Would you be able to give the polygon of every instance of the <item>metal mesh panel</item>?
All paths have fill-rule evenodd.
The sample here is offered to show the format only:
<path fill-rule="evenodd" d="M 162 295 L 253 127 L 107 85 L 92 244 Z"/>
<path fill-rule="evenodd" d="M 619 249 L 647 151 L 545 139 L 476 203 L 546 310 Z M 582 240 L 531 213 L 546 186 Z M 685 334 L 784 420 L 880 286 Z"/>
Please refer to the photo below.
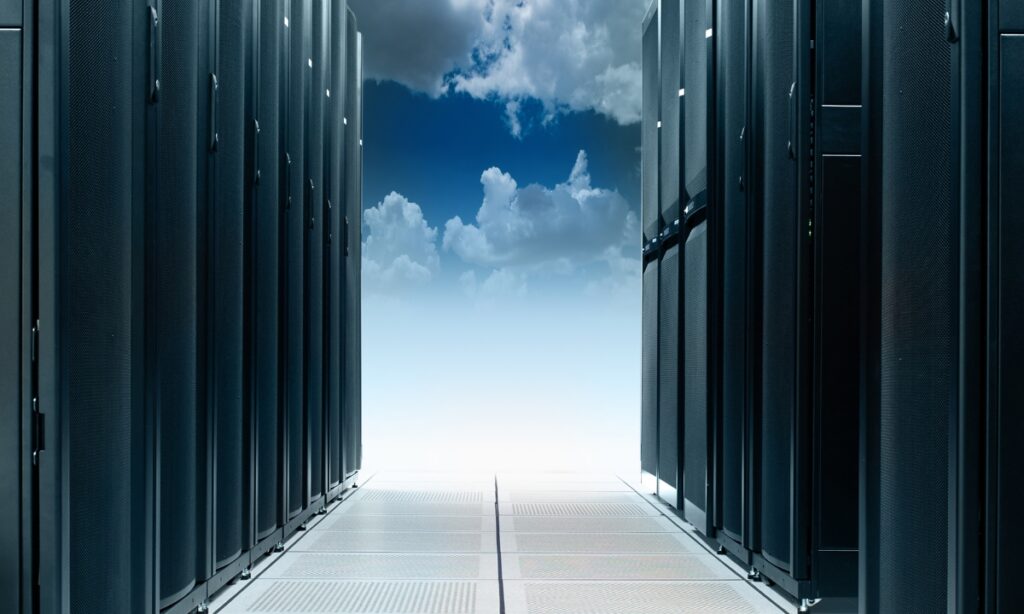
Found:
<path fill-rule="evenodd" d="M 704 33 L 709 24 L 706 16 L 707 0 L 684 0 L 684 79 L 685 95 L 683 99 L 684 119 L 683 143 L 684 151 L 684 186 L 686 200 L 693 199 L 706 189 L 707 179 L 707 134 L 708 73 L 707 56 L 708 43 Z"/>
<path fill-rule="evenodd" d="M 793 493 L 791 479 L 792 429 L 796 406 L 796 375 L 800 368 L 797 364 L 797 254 L 800 243 L 800 211 L 796 190 L 796 167 L 788 152 L 790 88 L 793 81 L 794 51 L 793 0 L 780 0 L 764 5 L 763 42 L 763 115 L 758 119 L 762 127 L 764 248 L 763 267 L 763 323 L 762 354 L 764 367 L 762 412 L 762 549 L 778 562 L 788 562 L 790 549 L 790 515 Z"/>
<path fill-rule="evenodd" d="M 659 265 L 658 261 L 650 261 L 643 273 L 642 364 L 642 436 L 641 445 L 642 469 L 652 475 L 657 475 L 658 399 L 658 303 Z"/>
<path fill-rule="evenodd" d="M 312 24 L 312 49 L 309 88 L 309 104 L 306 168 L 308 182 L 306 206 L 308 222 L 306 271 L 306 382 L 310 497 L 317 497 L 323 493 L 323 489 L 324 345 L 324 239 L 325 221 L 324 132 L 325 128 L 324 113 L 327 52 L 326 47 L 327 6 L 329 0 L 313 0 L 311 20 Z"/>
<path fill-rule="evenodd" d="M 273 583 L 256 601 L 246 608 L 245 612 L 289 612 L 367 614 L 471 614 L 477 611 L 477 584 L 472 582 L 455 582 L 449 581 L 427 582 L 379 581 L 373 582 L 279 581 Z"/>
<path fill-rule="evenodd" d="M 683 363 L 684 385 L 684 497 L 702 510 L 706 510 L 707 458 L 708 453 L 707 358 L 707 223 L 702 223 L 689 234 L 684 249 L 684 344 Z"/>
<path fill-rule="evenodd" d="M 642 136 L 642 214 L 644 239 L 649 240 L 655 238 L 658 233 L 659 205 L 659 173 L 659 128 L 660 114 L 659 19 L 656 11 L 643 33 L 642 51 L 643 65 L 642 88 L 643 108 L 641 132 Z"/>
<path fill-rule="evenodd" d="M 65 330 L 62 370 L 67 388 L 65 411 L 68 417 L 70 506 L 69 511 L 70 608 L 75 612 L 126 612 L 134 610 L 131 584 L 133 557 L 140 542 L 131 518 L 136 499 L 131 487 L 134 403 L 131 393 L 132 367 L 131 291 L 132 251 L 132 147 L 130 115 L 132 96 L 131 62 L 121 60 L 132 57 L 131 15 L 114 3 L 96 3 L 78 0 L 69 2 L 67 121 L 68 125 L 68 193 L 61 211 L 64 233 L 61 280 L 64 286 L 60 309 L 69 325 Z"/>
<path fill-rule="evenodd" d="M 325 385 L 329 455 L 328 468 L 328 482 L 332 487 L 344 479 L 342 457 L 342 410 L 344 354 L 344 316 L 343 227 L 345 200 L 344 172 L 346 156 L 344 115 L 346 111 L 346 85 L 347 11 L 343 0 L 332 0 L 331 10 L 330 63 L 330 97 L 327 102 L 325 125 L 329 128 L 328 154 L 327 158 L 328 198 L 331 205 L 328 212 L 328 268 L 325 275 L 325 289 L 328 305 L 328 347 Z"/>
<path fill-rule="evenodd" d="M 285 346 L 284 393 L 287 447 L 287 508 L 289 518 L 299 513 L 304 505 L 304 481 L 306 458 L 304 443 L 305 415 L 305 347 L 304 324 L 305 294 L 306 186 L 307 182 L 305 152 L 307 134 L 306 115 L 308 111 L 309 47 L 311 0 L 294 0 L 290 3 L 289 26 L 286 30 L 288 41 L 287 84 L 283 94 L 287 101 L 286 151 L 290 162 L 286 171 L 288 181 L 285 220 L 285 279 L 283 303 L 285 307 L 285 329 L 283 337 Z"/>
<path fill-rule="evenodd" d="M 941 0 L 912 0 L 884 4 L 883 133 L 882 197 L 882 273 L 880 443 L 880 526 L 879 567 L 881 612 L 938 612 L 947 610 L 948 475 L 950 423 L 958 401 L 958 295 L 959 281 L 958 212 L 951 183 L 952 161 L 950 90 L 951 48 L 945 37 L 944 17 L 945 3 Z"/>
<path fill-rule="evenodd" d="M 279 161 L 282 154 L 279 141 L 281 36 L 280 26 L 283 16 L 280 0 L 261 0 L 258 69 L 259 84 L 257 117 L 260 125 L 258 156 L 260 178 L 256 190 L 256 208 L 254 216 L 253 276 L 254 288 L 253 364 L 254 408 L 257 432 L 257 532 L 262 538 L 278 525 L 277 502 L 279 498 L 278 484 L 279 448 L 277 440 L 280 402 L 279 378 L 279 262 L 280 198 Z"/>
<path fill-rule="evenodd" d="M 678 485 L 679 455 L 679 390 L 680 376 L 679 363 L 680 267 L 679 246 L 675 245 L 666 251 L 662 259 L 659 298 L 659 357 L 658 456 L 659 480 L 673 487 Z"/>
<path fill-rule="evenodd" d="M 679 91 L 681 87 L 681 19 L 680 0 L 661 0 L 660 9 L 661 24 L 660 83 L 661 106 L 660 115 L 661 120 L 659 173 L 660 195 L 660 213 L 663 224 L 668 225 L 679 219 L 680 209 L 680 178 L 681 164 L 680 147 L 681 127 L 680 98 Z"/>
<path fill-rule="evenodd" d="M 346 165 L 346 216 L 347 220 L 345 290 L 346 309 L 345 313 L 346 343 L 343 422 L 342 426 L 343 432 L 346 475 L 358 471 L 361 460 L 360 440 L 361 418 L 361 354 L 360 347 L 361 297 L 360 293 L 362 189 L 362 107 L 361 50 L 355 17 L 350 10 L 348 14 L 348 43 L 346 103 L 346 114 L 348 118 Z"/>
<path fill-rule="evenodd" d="M 242 0 L 221 0 L 219 18 L 219 99 L 217 123 L 219 142 L 216 158 L 216 199 L 209 208 L 214 227 L 211 233 L 213 261 L 209 292 L 213 314 L 212 328 L 206 342 L 211 343 L 214 375 L 210 383 L 216 419 L 216 538 L 215 555 L 217 563 L 226 563 L 242 551 L 243 487 L 243 416 L 242 412 L 244 311 L 243 258 L 245 175 L 245 64 L 249 41 L 249 11 Z"/>
<path fill-rule="evenodd" d="M 160 594 L 162 605 L 169 605 L 195 584 L 198 541 L 197 510 L 198 485 L 197 448 L 197 253 L 198 51 L 198 3 L 194 0 L 163 4 L 161 19 L 161 93 L 156 107 L 158 139 L 156 199 L 153 232 L 147 244 L 156 251 L 151 276 L 155 286 L 153 297 L 153 368 L 157 378 L 152 387 L 158 412 L 161 444 L 160 459 L 160 546 L 161 568 Z"/>
<path fill-rule="evenodd" d="M 742 535 L 744 467 L 744 422 L 747 400 L 746 346 L 748 329 L 747 310 L 747 213 L 745 193 L 740 189 L 740 179 L 745 173 L 743 133 L 746 117 L 745 0 L 723 0 L 720 6 L 722 12 L 720 73 L 722 89 L 720 99 L 724 131 L 720 136 L 723 146 L 724 241 L 723 279 L 722 452 L 723 528 L 735 537 Z"/>

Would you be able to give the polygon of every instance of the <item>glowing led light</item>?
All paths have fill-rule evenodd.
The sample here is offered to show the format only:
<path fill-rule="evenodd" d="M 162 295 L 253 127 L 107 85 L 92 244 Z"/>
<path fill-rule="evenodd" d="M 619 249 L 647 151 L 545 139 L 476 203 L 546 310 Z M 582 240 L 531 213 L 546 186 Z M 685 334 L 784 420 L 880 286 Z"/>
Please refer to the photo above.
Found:
<path fill-rule="evenodd" d="M 713 29 L 709 28 L 710 29 L 706 29 L 705 36 L 707 38 L 711 38 L 713 34 Z"/>
<path fill-rule="evenodd" d="M 683 88 L 682 87 L 679 91 L 679 97 L 683 97 L 685 94 L 685 89 Z"/>
<path fill-rule="evenodd" d="M 289 21 L 288 17 L 284 17 L 284 25 L 285 27 L 289 27 Z"/>

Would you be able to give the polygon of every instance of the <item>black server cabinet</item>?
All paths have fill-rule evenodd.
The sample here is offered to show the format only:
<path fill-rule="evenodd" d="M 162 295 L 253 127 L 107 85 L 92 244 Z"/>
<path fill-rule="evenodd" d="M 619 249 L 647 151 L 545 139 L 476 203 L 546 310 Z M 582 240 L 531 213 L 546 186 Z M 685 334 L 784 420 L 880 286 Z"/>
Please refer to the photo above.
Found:
<path fill-rule="evenodd" d="M 38 455 L 38 612 L 141 612 L 154 610 L 158 589 L 154 543 L 153 443 L 156 433 L 142 396 L 143 358 L 144 197 L 143 98 L 154 83 L 147 75 L 147 4 L 134 2 L 130 10 L 116 3 L 61 1 L 35 4 L 39 28 L 25 28 L 26 35 L 37 36 L 24 58 L 32 58 L 36 88 L 35 149 L 24 158 L 37 180 L 20 184 L 37 188 L 22 220 L 35 226 L 33 256 L 24 262 L 33 298 L 26 302 L 33 332 L 22 323 L 23 346 L 35 369 L 30 386 L 40 420 Z"/>
<path fill-rule="evenodd" d="M 757 37 L 754 72 L 757 145 L 755 157 L 763 180 L 758 187 L 763 205 L 763 305 L 762 378 L 760 551 L 754 555 L 754 567 L 800 600 L 827 599 L 831 607 L 849 611 L 856 609 L 858 375 L 860 246 L 859 219 L 860 167 L 860 6 L 856 0 L 834 2 L 801 1 L 760 6 L 755 18 Z"/>
<path fill-rule="evenodd" d="M 643 319 L 643 360 L 641 412 L 641 479 L 647 489 L 653 492 L 657 489 L 658 463 L 658 287 L 658 251 L 660 226 L 659 177 L 659 152 L 660 66 L 660 25 L 658 14 L 659 0 L 653 0 L 643 22 L 642 76 L 643 100 L 642 131 L 642 248 L 646 258 L 653 258 L 655 262 L 645 265 L 643 281 L 644 304 Z"/>
<path fill-rule="evenodd" d="M 249 247 L 252 284 L 252 323 L 249 329 L 252 352 L 250 380 L 251 404 L 255 434 L 255 494 L 256 504 L 255 537 L 257 541 L 267 538 L 282 524 L 280 472 L 283 468 L 279 431 L 282 424 L 280 339 L 282 326 L 282 312 L 280 306 L 281 272 L 281 222 L 283 209 L 281 163 L 285 153 L 282 135 L 282 85 L 280 79 L 283 55 L 285 13 L 282 0 L 261 0 L 258 4 L 258 25 L 255 57 L 256 61 L 254 90 L 257 98 L 254 124 L 251 128 L 254 142 L 254 185 L 253 213 L 250 218 L 252 243 Z"/>
<path fill-rule="evenodd" d="M 347 144 L 345 181 L 346 188 L 344 248 L 345 260 L 345 348 L 343 392 L 344 400 L 342 429 L 345 479 L 350 479 L 361 467 L 361 367 L 360 336 L 361 321 L 360 304 L 362 185 L 362 56 L 361 39 L 354 14 L 348 10 L 347 55 L 346 117 L 348 121 L 346 133 Z"/>
<path fill-rule="evenodd" d="M 659 269 L 658 250 L 655 242 L 654 248 L 645 251 L 642 284 L 642 400 L 642 439 L 641 446 L 644 484 L 652 493 L 656 490 L 657 469 L 658 383 L 659 280 Z"/>
<path fill-rule="evenodd" d="M 988 408 L 986 498 L 986 552 L 981 592 L 987 613 L 1013 611 L 1024 599 L 1024 588 L 1018 580 L 1022 565 L 1010 546 L 1024 543 L 1024 532 L 1014 513 L 1024 506 L 1024 484 L 1019 469 L 1018 447 L 1024 436 L 1024 331 L 1018 315 L 1024 306 L 1024 252 L 1020 238 L 1024 232 L 1024 214 L 1020 206 L 1020 196 L 1024 190 L 1024 115 L 1021 105 L 1024 96 L 1024 11 L 1020 4 L 1003 0 L 997 4 L 989 1 L 989 36 L 987 42 L 977 35 L 977 25 L 968 22 L 962 26 L 964 44 L 972 47 L 967 62 L 975 62 L 987 43 L 990 64 L 989 77 L 990 154 L 992 158 L 987 177 L 991 192 L 987 212 L 989 239 L 989 325 L 988 370 L 990 383 Z M 962 480 L 969 480 L 972 472 L 986 461 L 980 460 L 961 472 Z M 962 21 L 977 19 L 977 14 L 959 16 Z"/>
<path fill-rule="evenodd" d="M 681 112 L 683 91 L 682 74 L 683 29 L 681 0 L 659 0 L 660 6 L 658 12 L 660 24 L 658 78 L 660 132 L 658 166 L 660 224 L 665 228 L 670 227 L 679 220 L 681 208 L 680 202 L 681 174 L 682 167 L 681 144 L 683 124 Z"/>
<path fill-rule="evenodd" d="M 170 606 L 188 594 L 200 577 L 201 491 L 199 464 L 202 414 L 198 401 L 197 225 L 199 185 L 199 62 L 200 3 L 190 0 L 181 2 L 163 2 L 156 8 L 157 78 L 159 84 L 150 100 L 147 131 L 146 300 L 146 395 L 150 413 L 155 416 L 158 430 L 157 515 L 158 560 L 160 572 L 160 607 Z"/>
<path fill-rule="evenodd" d="M 866 555 L 875 558 L 876 571 L 867 573 L 862 608 L 864 612 L 956 611 L 949 597 L 951 563 L 955 569 L 955 549 L 950 547 L 951 527 L 957 522 L 951 511 L 950 477 L 955 471 L 953 438 L 960 399 L 961 330 L 961 238 L 963 234 L 958 189 L 959 168 L 952 103 L 955 62 L 944 19 L 944 3 L 915 0 L 898 3 L 870 2 L 871 21 L 865 24 L 871 44 L 868 109 L 871 117 L 869 160 L 876 173 L 864 206 L 877 197 L 880 218 L 872 236 L 878 243 L 878 362 L 877 401 L 867 403 L 865 428 L 868 462 L 876 465 L 867 471 L 868 487 L 875 490 L 866 506 L 865 520 L 874 517 L 876 529 L 867 532 Z"/>
<path fill-rule="evenodd" d="M 660 76 L 660 54 L 661 50 L 659 8 L 660 0 L 653 0 L 643 21 L 642 58 L 642 104 L 643 108 L 642 123 L 642 239 L 645 243 L 658 238 L 660 230 L 659 176 L 660 120 L 661 81 Z"/>
<path fill-rule="evenodd" d="M 307 423 L 307 457 L 308 495 L 311 504 L 324 495 L 323 433 L 324 415 L 323 393 L 324 331 L 324 287 L 323 283 L 324 225 L 324 111 L 327 56 L 327 12 L 328 0 L 313 0 L 311 8 L 311 53 L 309 57 L 308 102 L 306 152 L 306 196 L 304 205 L 307 224 L 305 272 L 306 315 L 305 320 L 305 384 Z"/>
<path fill-rule="evenodd" d="M 681 293 L 683 283 L 680 248 L 680 196 L 682 165 L 681 147 L 682 133 L 681 102 L 682 88 L 682 12 L 679 0 L 661 0 L 659 12 L 661 26 L 660 45 L 660 111 L 661 123 L 659 153 L 659 205 L 662 228 L 661 236 L 662 262 L 660 267 L 659 314 L 659 393 L 658 416 L 658 495 L 673 507 L 680 508 L 681 430 L 680 412 L 681 402 L 681 310 L 685 298 Z"/>
<path fill-rule="evenodd" d="M 680 310 L 682 306 L 681 287 L 681 259 L 678 232 L 664 235 L 659 270 L 658 315 L 658 496 L 674 507 L 679 507 L 678 490 L 680 462 L 680 431 L 679 414 L 681 373 L 680 366 Z M 673 226 L 678 229 L 678 221 Z"/>
<path fill-rule="evenodd" d="M 210 465 L 213 525 L 212 539 L 214 568 L 219 570 L 240 555 L 246 540 L 243 534 L 246 513 L 245 452 L 244 378 L 245 292 L 244 288 L 246 168 L 246 62 L 250 47 L 251 12 L 249 3 L 238 0 L 219 0 L 212 20 L 213 44 L 210 48 L 207 77 L 210 114 L 204 143 L 212 160 L 208 199 L 205 203 L 206 303 L 205 339 L 206 345 L 206 406 L 211 422 L 212 461 Z"/>
<path fill-rule="evenodd" d="M 793 454 L 804 450 L 797 429 L 806 434 L 800 422 L 811 409 L 811 347 L 807 340 L 811 330 L 810 305 L 811 281 L 808 277 L 812 239 L 809 231 L 812 207 L 798 198 L 797 184 L 799 171 L 810 172 L 815 166 L 809 152 L 797 152 L 795 112 L 801 98 L 796 91 L 796 56 L 810 55 L 809 36 L 797 35 L 794 0 L 757 5 L 756 22 L 757 63 L 753 70 L 756 107 L 754 125 L 760 136 L 755 154 L 763 178 L 758 187 L 763 215 L 763 274 L 762 403 L 760 476 L 762 495 L 760 511 L 761 555 L 784 571 L 793 569 L 792 551 L 794 514 L 803 514 L 803 505 L 794 505 L 797 493 L 803 494 L 802 466 Z M 808 519 L 802 515 L 801 528 Z"/>
<path fill-rule="evenodd" d="M 346 95 L 347 6 L 345 0 L 331 0 L 329 95 L 326 101 L 325 114 L 327 133 L 325 161 L 326 225 L 326 259 L 325 272 L 326 320 L 325 381 L 327 473 L 327 484 L 331 493 L 339 489 L 344 479 L 342 437 L 343 375 L 345 354 L 344 345 L 344 256 L 343 252 L 344 238 L 345 177 L 346 143 L 345 107 Z"/>
<path fill-rule="evenodd" d="M 682 331 L 683 345 L 681 363 L 683 376 L 682 416 L 683 428 L 682 481 L 683 507 L 685 518 L 705 535 L 712 535 L 710 508 L 713 497 L 710 475 L 714 450 L 712 374 L 714 344 L 710 343 L 713 321 L 711 317 L 709 261 L 708 194 L 709 89 L 711 46 L 709 0 L 684 0 L 683 15 L 683 149 L 682 179 L 683 287 L 684 302 Z"/>
<path fill-rule="evenodd" d="M 715 481 L 721 487 L 714 526 L 721 545 L 745 562 L 758 546 L 756 460 L 758 454 L 756 432 L 759 410 L 757 365 L 760 361 L 757 343 L 759 338 L 758 314 L 759 308 L 756 236 L 757 214 L 750 197 L 753 178 L 750 172 L 749 80 L 750 0 L 721 0 L 717 5 L 715 43 L 717 125 L 716 152 L 719 166 L 715 220 L 719 238 L 716 273 L 719 278 L 721 371 L 717 381 L 720 403 L 717 417 L 718 446 Z"/>
<path fill-rule="evenodd" d="M 1021 306 L 1021 243 L 1013 237 L 1023 227 L 1018 206 L 1022 160 L 1020 109 L 1023 16 L 1016 2 L 951 3 L 907 2 L 896 5 L 868 0 L 865 7 L 865 196 L 862 202 L 866 247 L 863 301 L 865 305 L 863 365 L 860 595 L 862 612 L 936 611 L 993 613 L 1012 610 L 1020 600 L 1019 561 L 1012 553 L 1022 534 L 1009 511 L 1022 505 L 1014 445 L 1020 438 L 1021 335 L 1012 313 Z"/>
<path fill-rule="evenodd" d="M 31 88 L 23 87 L 23 45 L 27 42 L 22 23 L 22 2 L 5 2 L 0 9 L 0 149 L 5 152 L 0 162 L 0 288 L 4 289 L 0 295 L 0 546 L 5 554 L 4 572 L 0 576 L 0 608 L 11 612 L 30 611 L 32 604 L 31 579 L 34 512 L 32 448 L 31 365 L 27 365 L 25 348 L 31 341 L 32 318 L 31 261 L 22 255 L 30 255 L 31 208 L 25 207 L 29 202 L 23 189 L 24 131 L 23 98 Z"/>
<path fill-rule="evenodd" d="M 283 241 L 284 283 L 282 289 L 282 303 L 284 310 L 283 352 L 284 370 L 285 501 L 288 521 L 297 516 L 306 506 L 306 445 L 304 320 L 305 298 L 305 240 L 308 232 L 305 207 L 308 197 L 305 156 L 306 126 L 310 53 L 311 0 L 291 0 L 288 11 L 287 44 L 283 98 L 286 104 L 285 143 L 286 150 L 285 187 L 286 192 Z"/>

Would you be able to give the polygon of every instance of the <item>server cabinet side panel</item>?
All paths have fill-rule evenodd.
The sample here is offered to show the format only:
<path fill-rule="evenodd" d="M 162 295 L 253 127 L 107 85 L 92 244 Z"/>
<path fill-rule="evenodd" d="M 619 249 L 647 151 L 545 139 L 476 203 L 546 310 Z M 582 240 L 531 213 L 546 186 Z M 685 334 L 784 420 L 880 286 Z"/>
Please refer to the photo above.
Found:
<path fill-rule="evenodd" d="M 23 508 L 33 504 L 24 494 L 23 464 L 29 452 L 23 447 L 23 425 L 29 416 L 22 396 L 23 378 L 23 274 L 31 277 L 31 264 L 23 261 L 22 224 L 31 220 L 24 220 L 21 182 L 23 153 L 22 142 L 22 50 L 23 38 L 21 29 L 0 29 L 0 148 L 6 153 L 0 161 L 0 451 L 0 549 L 7 554 L 8 567 L 0 578 L 0 607 L 9 612 L 21 612 L 23 600 L 22 590 L 26 560 L 23 545 L 26 531 L 31 532 L 32 528 L 23 523 Z M 6 5 L 0 13 L 0 23 L 15 23 L 10 19 L 3 19 L 8 11 Z M 20 9 L 20 3 L 10 3 L 12 11 L 15 5 Z"/>
<path fill-rule="evenodd" d="M 995 374 L 995 397 L 989 402 L 993 404 L 995 431 L 990 434 L 989 443 L 995 447 L 993 454 L 995 473 L 989 480 L 996 490 L 993 513 L 995 526 L 988 542 L 995 552 L 991 560 L 989 612 L 1009 611 L 1024 598 L 1024 591 L 1015 579 L 1021 564 L 1009 544 L 1021 544 L 1024 533 L 1013 514 L 1023 503 L 1021 476 L 1013 468 L 1017 466 L 1015 447 L 1024 437 L 1024 418 L 1020 409 L 1024 403 L 1024 329 L 1016 315 L 1024 306 L 1024 250 L 1019 238 L 1024 230 L 1024 216 L 1019 205 L 1019 195 L 1024 192 L 1024 119 L 1020 105 L 1024 97 L 1024 78 L 1019 70 L 1024 63 L 1024 34 L 1006 33 L 999 36 L 998 133 L 994 136 L 998 149 L 997 192 L 990 201 L 996 208 L 996 236 L 990 237 L 998 263 L 996 320 L 989 327 L 998 327 Z M 1024 31 L 1023 19 L 1016 26 Z"/>
<path fill-rule="evenodd" d="M 857 1 L 819 2 L 816 13 L 815 99 L 815 194 L 813 236 L 815 248 L 815 383 L 811 457 L 814 470 L 800 477 L 809 485 L 812 531 L 798 531 L 794 549 L 797 556 L 794 574 L 813 574 L 820 593 L 832 597 L 856 595 L 858 452 L 859 430 L 858 403 L 858 350 L 861 320 L 858 301 L 862 243 L 859 221 L 861 201 L 861 81 L 857 70 L 862 58 L 861 6 Z M 813 557 L 801 562 L 799 558 L 813 549 Z"/>

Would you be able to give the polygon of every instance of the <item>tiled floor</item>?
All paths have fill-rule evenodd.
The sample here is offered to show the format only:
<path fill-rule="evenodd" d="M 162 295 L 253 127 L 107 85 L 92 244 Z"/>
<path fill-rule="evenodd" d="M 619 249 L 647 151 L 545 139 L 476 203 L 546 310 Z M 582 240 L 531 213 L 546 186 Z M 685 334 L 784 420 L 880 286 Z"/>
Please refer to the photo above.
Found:
<path fill-rule="evenodd" d="M 391 473 L 373 475 L 355 494 L 319 518 L 280 555 L 273 555 L 253 571 L 253 580 L 233 586 L 211 604 L 215 613 L 475 614 L 776 614 L 795 611 L 791 605 L 765 586 L 747 582 L 742 570 L 713 552 L 656 502 L 636 493 L 630 485 L 613 476 L 597 474 L 518 474 L 453 476 L 435 474 Z"/>

